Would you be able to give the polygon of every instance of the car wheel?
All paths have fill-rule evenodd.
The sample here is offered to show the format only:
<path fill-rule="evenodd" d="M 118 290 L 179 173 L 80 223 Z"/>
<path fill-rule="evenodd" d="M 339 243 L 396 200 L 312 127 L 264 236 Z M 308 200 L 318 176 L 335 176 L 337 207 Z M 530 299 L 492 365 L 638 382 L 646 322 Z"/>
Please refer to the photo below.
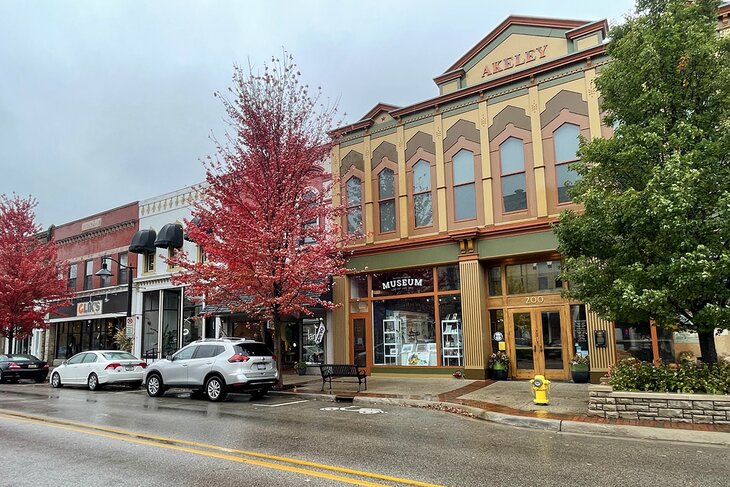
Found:
<path fill-rule="evenodd" d="M 91 373 L 88 378 L 87 383 L 88 389 L 91 391 L 95 391 L 99 389 L 100 387 L 99 380 L 98 382 L 98 377 L 95 373 Z"/>
<path fill-rule="evenodd" d="M 268 390 L 269 389 L 261 389 L 254 391 L 251 393 L 252 399 L 256 400 L 261 399 L 267 394 Z"/>
<path fill-rule="evenodd" d="M 164 394 L 164 390 L 165 391 L 161 377 L 157 373 L 152 374 L 147 378 L 146 387 L 148 395 L 152 397 L 158 397 Z"/>
<path fill-rule="evenodd" d="M 60 376 L 58 373 L 53 373 L 52 377 L 51 378 L 51 384 L 53 388 L 59 388 L 63 386 Z"/>
<path fill-rule="evenodd" d="M 129 385 L 131 389 L 138 389 L 141 387 L 142 383 L 142 381 L 136 381 L 129 384 Z"/>
<path fill-rule="evenodd" d="M 216 376 L 211 376 L 206 383 L 205 391 L 207 396 L 210 401 L 217 402 L 222 401 L 226 398 L 227 394 L 225 390 L 225 385 L 222 380 Z"/>
<path fill-rule="evenodd" d="M 4 380 L 3 372 L 1 368 L 0 370 L 0 382 L 1 384 Z"/>

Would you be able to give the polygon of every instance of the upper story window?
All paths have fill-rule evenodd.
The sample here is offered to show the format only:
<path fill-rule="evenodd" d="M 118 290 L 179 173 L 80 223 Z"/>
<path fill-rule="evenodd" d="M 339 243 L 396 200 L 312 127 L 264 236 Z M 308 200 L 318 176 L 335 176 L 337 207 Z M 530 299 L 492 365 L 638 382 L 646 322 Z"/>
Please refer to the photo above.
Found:
<path fill-rule="evenodd" d="M 313 232 L 315 235 L 319 226 L 319 219 L 318 217 L 304 223 L 302 228 L 304 235 L 301 241 L 302 244 L 312 244 L 317 240 L 312 236 Z M 319 204 L 317 192 L 311 190 L 307 190 L 303 198 L 308 210 L 315 208 Z"/>
<path fill-rule="evenodd" d="M 119 263 L 117 273 L 118 278 L 117 283 L 118 285 L 127 284 L 128 274 L 129 270 L 127 266 L 128 266 L 128 252 L 123 252 L 118 255 L 118 259 Z"/>
<path fill-rule="evenodd" d="M 421 159 L 413 167 L 413 189 L 415 224 L 416 227 L 427 227 L 433 225 L 433 211 L 431 185 L 431 174 L 430 163 Z"/>
<path fill-rule="evenodd" d="M 77 267 L 78 267 L 76 263 L 72 263 L 74 264 L 70 264 L 69 268 L 68 279 L 68 289 L 73 290 L 77 289 L 76 288 L 77 274 L 78 270 Z"/>
<path fill-rule="evenodd" d="M 378 176 L 379 216 L 380 233 L 392 232 L 396 230 L 395 197 L 395 173 L 390 169 L 386 168 L 381 171 Z"/>
<path fill-rule="evenodd" d="M 93 288 L 93 262 L 94 261 L 90 260 L 85 262 L 84 286 L 83 287 L 84 290 L 88 290 Z"/>
<path fill-rule="evenodd" d="M 517 211 L 522 211 L 527 209 L 526 177 L 525 171 L 524 148 L 524 143 L 521 139 L 514 137 L 510 137 L 499 146 L 501 169 L 501 177 L 503 208 L 505 213 Z"/>
<path fill-rule="evenodd" d="M 154 251 L 152 252 L 148 252 L 144 253 L 144 272 L 155 272 L 155 266 L 156 252 Z"/>
<path fill-rule="evenodd" d="M 542 292 L 554 292 L 558 291 L 562 288 L 561 273 L 561 264 L 559 260 L 510 265 L 505 266 L 505 271 L 507 287 L 507 292 L 509 295 Z"/>
<path fill-rule="evenodd" d="M 579 174 L 570 168 L 571 163 L 578 160 L 577 153 L 579 146 L 580 127 L 570 123 L 563 123 L 554 133 L 553 139 L 555 148 L 556 162 L 556 178 L 558 198 L 558 203 L 566 203 L 571 201 L 568 190 L 579 178 Z"/>
<path fill-rule="evenodd" d="M 100 276 L 100 287 L 107 287 L 111 286 L 111 276 Z M 109 256 L 103 256 L 101 259 L 102 265 L 102 269 L 105 263 L 106 263 L 106 268 L 110 270 L 111 261 L 109 260 Z"/>
<path fill-rule="evenodd" d="M 453 158 L 453 163 L 454 217 L 456 221 L 463 220 L 476 219 L 476 192 L 474 164 L 474 153 L 468 150 L 462 148 Z"/>
<path fill-rule="evenodd" d="M 347 233 L 352 234 L 362 234 L 362 184 L 361 179 L 355 176 L 353 176 L 347 180 L 346 187 L 347 226 Z"/>

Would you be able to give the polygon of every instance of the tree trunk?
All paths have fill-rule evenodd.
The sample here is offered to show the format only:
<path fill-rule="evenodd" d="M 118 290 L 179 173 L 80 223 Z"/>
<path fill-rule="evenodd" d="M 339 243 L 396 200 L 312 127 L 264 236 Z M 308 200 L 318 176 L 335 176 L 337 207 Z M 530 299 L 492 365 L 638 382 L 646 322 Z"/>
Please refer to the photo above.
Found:
<path fill-rule="evenodd" d="M 700 348 L 701 358 L 704 363 L 716 363 L 718 360 L 715 344 L 714 331 L 699 331 L 698 333 Z"/>
<path fill-rule="evenodd" d="M 281 342 L 280 317 L 278 312 L 274 312 L 272 317 L 274 333 L 273 332 L 274 348 L 274 353 L 276 357 L 276 363 L 279 374 L 278 382 L 274 388 L 276 390 L 283 390 L 283 381 L 282 358 Z"/>

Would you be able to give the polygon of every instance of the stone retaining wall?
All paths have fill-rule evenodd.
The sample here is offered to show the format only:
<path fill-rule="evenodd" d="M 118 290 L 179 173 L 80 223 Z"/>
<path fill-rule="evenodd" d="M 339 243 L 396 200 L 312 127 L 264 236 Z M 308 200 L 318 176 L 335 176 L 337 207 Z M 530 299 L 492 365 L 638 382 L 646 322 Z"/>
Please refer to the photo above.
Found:
<path fill-rule="evenodd" d="M 716 395 L 690 394 L 615 391 L 609 386 L 590 386 L 590 394 L 588 415 L 606 418 L 617 418 L 635 420 L 670 421 L 676 423 L 716 424 L 730 424 L 730 396 Z"/>

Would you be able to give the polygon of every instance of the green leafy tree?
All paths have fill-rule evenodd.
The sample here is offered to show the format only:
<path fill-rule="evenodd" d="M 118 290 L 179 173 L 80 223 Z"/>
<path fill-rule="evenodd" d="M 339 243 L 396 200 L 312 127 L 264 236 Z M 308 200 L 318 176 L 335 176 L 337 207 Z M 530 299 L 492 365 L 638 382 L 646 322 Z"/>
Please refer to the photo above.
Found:
<path fill-rule="evenodd" d="M 575 200 L 583 206 L 583 211 L 565 211 L 555 229 L 565 261 L 564 276 L 570 283 L 569 296 L 589 303 L 594 311 L 610 319 L 633 321 L 655 320 L 658 326 L 698 332 L 703 361 L 717 362 L 713 330 L 729 328 L 730 318 L 730 39 L 717 35 L 719 1 L 638 0 L 635 14 L 612 30 L 608 53 L 613 60 L 596 78 L 606 116 L 605 122 L 616 127 L 614 137 L 581 143 L 581 161 L 575 167 L 582 177 L 571 190 Z"/>

